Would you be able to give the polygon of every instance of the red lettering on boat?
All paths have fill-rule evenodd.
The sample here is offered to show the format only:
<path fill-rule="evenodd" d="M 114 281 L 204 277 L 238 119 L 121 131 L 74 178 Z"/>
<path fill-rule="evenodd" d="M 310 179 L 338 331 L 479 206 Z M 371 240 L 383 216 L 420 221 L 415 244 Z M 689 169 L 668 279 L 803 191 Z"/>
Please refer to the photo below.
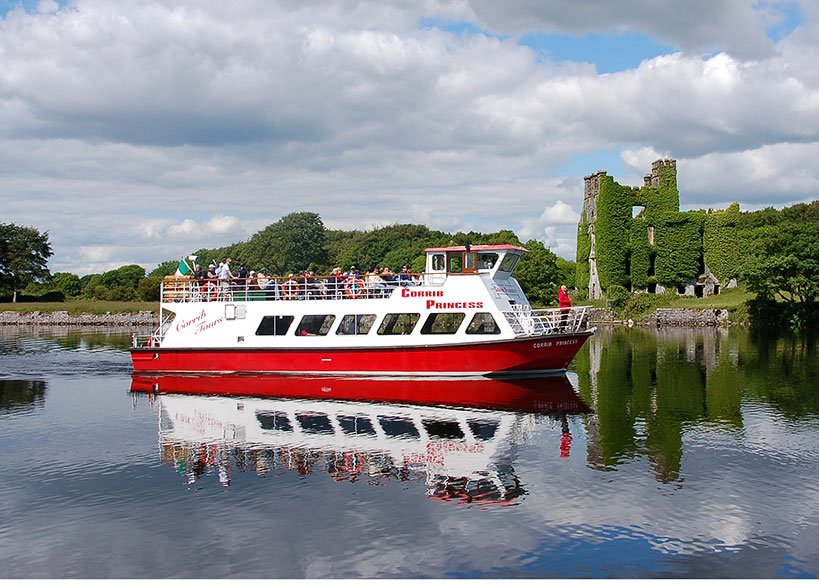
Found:
<path fill-rule="evenodd" d="M 444 302 L 440 302 L 432 300 L 426 300 L 426 309 L 478 309 L 483 308 L 483 301 L 466 301 Z"/>
<path fill-rule="evenodd" d="M 187 320 L 181 321 L 176 325 L 176 330 L 180 331 L 203 321 L 205 320 L 206 314 L 203 308 L 200 313 L 196 316 L 192 318 Z"/>
<path fill-rule="evenodd" d="M 412 289 L 409 288 L 401 288 L 401 296 L 405 298 L 410 297 L 443 297 L 443 291 L 441 290 Z"/>

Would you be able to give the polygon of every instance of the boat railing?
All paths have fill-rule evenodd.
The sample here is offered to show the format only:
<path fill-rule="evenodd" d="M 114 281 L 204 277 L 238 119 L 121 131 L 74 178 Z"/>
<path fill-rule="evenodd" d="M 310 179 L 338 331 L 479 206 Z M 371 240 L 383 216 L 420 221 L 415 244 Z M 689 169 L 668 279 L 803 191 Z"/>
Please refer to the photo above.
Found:
<path fill-rule="evenodd" d="M 423 285 L 428 286 L 441 286 L 444 282 L 430 281 L 424 274 L 410 273 L 402 273 L 391 280 L 380 282 L 369 281 L 365 276 L 355 279 L 339 280 L 330 276 L 294 277 L 267 277 L 263 279 L 238 279 L 226 280 L 168 276 L 161 282 L 160 297 L 163 303 L 207 302 L 211 301 L 238 302 L 280 300 L 329 300 L 340 299 L 385 298 L 390 296 L 395 288 Z"/>
<path fill-rule="evenodd" d="M 136 334 L 132 335 L 132 347 L 137 348 L 160 348 L 162 336 L 158 333 L 147 335 L 140 335 Z"/>
<path fill-rule="evenodd" d="M 502 312 L 517 336 L 535 336 L 562 333 L 574 333 L 584 330 L 587 326 L 587 311 L 590 306 L 582 306 L 567 308 L 532 309 L 527 305 L 515 305 L 513 310 Z"/>

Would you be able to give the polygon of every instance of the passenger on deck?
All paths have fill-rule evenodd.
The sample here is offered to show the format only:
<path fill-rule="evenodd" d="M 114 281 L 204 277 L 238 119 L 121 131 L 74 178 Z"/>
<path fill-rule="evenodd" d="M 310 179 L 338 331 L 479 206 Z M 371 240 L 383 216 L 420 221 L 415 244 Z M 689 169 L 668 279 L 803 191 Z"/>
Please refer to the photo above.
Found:
<path fill-rule="evenodd" d="M 290 273 L 287 280 L 282 285 L 282 298 L 285 300 L 295 300 L 299 298 L 300 294 L 300 290 L 299 283 L 296 279 L 294 274 Z"/>
<path fill-rule="evenodd" d="M 349 282 L 353 280 L 360 279 L 360 273 L 354 265 L 350 267 L 350 270 L 344 273 L 344 281 Z"/>
<path fill-rule="evenodd" d="M 366 282 L 371 296 L 378 297 L 382 297 L 386 288 L 386 284 L 380 275 L 380 271 L 378 268 L 374 268 L 367 273 Z"/>
<path fill-rule="evenodd" d="M 381 272 L 381 277 L 387 286 L 393 286 L 397 285 L 397 275 L 393 274 L 389 267 L 384 267 Z"/>
<path fill-rule="evenodd" d="M 230 269 L 230 265 L 232 261 L 231 258 L 227 258 L 220 268 L 218 274 L 220 294 L 227 296 L 230 292 L 231 280 L 233 279 L 233 275 Z"/>
<path fill-rule="evenodd" d="M 340 296 L 343 284 L 343 276 L 340 267 L 333 268 L 333 270 L 327 280 L 327 286 L 329 298 L 336 298 Z"/>
<path fill-rule="evenodd" d="M 240 262 L 240 266 L 238 270 L 235 278 L 239 286 L 242 287 L 245 285 L 249 274 L 243 263 Z"/>
<path fill-rule="evenodd" d="M 263 286 L 260 285 L 261 290 L 266 291 L 264 296 L 266 300 L 281 300 L 281 288 L 279 283 L 276 278 L 272 276 L 265 276 L 264 280 L 265 282 Z"/>
<path fill-rule="evenodd" d="M 404 265 L 398 277 L 398 283 L 402 286 L 407 286 L 416 284 L 414 280 L 412 275 L 410 274 L 408 266 Z"/>
<path fill-rule="evenodd" d="M 202 288 L 202 292 L 204 299 L 208 301 L 216 299 L 217 293 L 217 288 L 216 281 L 218 277 L 217 270 L 217 266 L 212 262 L 208 267 L 208 269 L 205 275 L 206 279 L 204 286 Z"/>

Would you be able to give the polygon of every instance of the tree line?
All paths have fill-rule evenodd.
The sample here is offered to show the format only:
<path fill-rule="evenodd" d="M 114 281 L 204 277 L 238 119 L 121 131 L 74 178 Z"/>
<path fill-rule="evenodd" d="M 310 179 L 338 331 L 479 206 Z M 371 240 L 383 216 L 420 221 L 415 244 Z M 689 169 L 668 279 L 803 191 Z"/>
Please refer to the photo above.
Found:
<path fill-rule="evenodd" d="M 312 212 L 294 212 L 267 226 L 245 241 L 218 248 L 202 248 L 190 252 L 202 266 L 231 257 L 235 267 L 242 263 L 249 269 L 276 275 L 284 275 L 301 270 L 312 270 L 316 275 L 327 274 L 335 267 L 346 269 L 353 265 L 363 270 L 387 267 L 396 271 L 406 264 L 412 272 L 423 272 L 425 260 L 424 248 L 470 244 L 509 244 L 523 246 L 529 250 L 516 269 L 515 275 L 533 303 L 542 306 L 555 304 L 559 285 L 574 282 L 574 263 L 557 256 L 537 240 L 521 241 L 510 229 L 492 233 L 468 232 L 447 233 L 416 224 L 396 224 L 368 230 L 330 230 L 325 227 L 319 214 Z M 35 234 L 46 243 L 46 248 L 40 247 L 37 265 L 43 268 L 22 274 L 14 281 L 5 278 L 5 252 L 0 263 L 0 297 L 18 299 L 17 292 L 22 292 L 25 299 L 37 298 L 41 300 L 78 299 L 117 301 L 159 301 L 159 282 L 166 276 L 174 274 L 179 264 L 179 257 L 162 261 L 150 273 L 138 265 L 127 265 L 104 273 L 81 276 L 66 272 L 49 273 L 46 266 L 51 250 L 47 243 L 47 234 L 41 234 L 34 229 L 11 226 L 15 229 L 26 229 L 32 244 L 36 241 Z"/>
<path fill-rule="evenodd" d="M 528 248 L 514 274 L 535 306 L 554 306 L 559 285 L 575 282 L 576 263 L 558 257 L 537 240 L 521 241 L 510 229 L 491 233 L 467 232 L 447 233 L 416 224 L 396 224 L 368 230 L 330 230 L 325 227 L 319 214 L 312 212 L 294 212 L 267 226 L 245 241 L 218 248 L 203 248 L 191 252 L 203 266 L 229 257 L 251 269 L 277 275 L 306 270 L 325 275 L 334 267 L 345 269 L 355 265 L 364 270 L 386 266 L 396 271 L 406 264 L 414 273 L 424 271 L 424 248 L 453 245 L 500 244 L 520 245 Z M 755 321 L 793 328 L 819 322 L 819 200 L 778 210 L 771 207 L 758 211 L 740 213 L 738 278 L 756 297 L 750 308 Z M 160 280 L 176 271 L 180 258 L 164 260 L 149 272 L 139 265 L 127 265 L 104 273 L 81 276 L 66 272 L 50 273 L 46 264 L 53 253 L 46 234 L 34 228 L 0 223 L 0 299 L 13 301 L 35 297 L 40 300 L 83 299 L 118 301 L 158 301 Z"/>

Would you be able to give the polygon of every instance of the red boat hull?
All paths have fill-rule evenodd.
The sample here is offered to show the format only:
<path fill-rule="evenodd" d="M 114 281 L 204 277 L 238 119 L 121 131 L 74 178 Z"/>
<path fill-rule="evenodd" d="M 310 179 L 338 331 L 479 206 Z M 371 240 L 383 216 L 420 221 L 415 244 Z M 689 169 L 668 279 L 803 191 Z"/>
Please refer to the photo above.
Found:
<path fill-rule="evenodd" d="M 240 349 L 150 348 L 131 348 L 134 372 L 246 372 L 302 374 L 346 374 L 369 375 L 393 374 L 416 375 L 492 375 L 555 372 L 564 372 L 591 332 L 567 335 L 462 345 L 378 348 L 326 348 L 294 349 L 244 348 Z"/>
<path fill-rule="evenodd" d="M 519 412 L 563 414 L 588 412 L 589 408 L 577 394 L 565 375 L 524 378 L 491 379 L 487 378 L 434 379 L 430 378 L 363 378 L 323 376 L 303 377 L 276 375 L 245 375 L 233 374 L 204 376 L 182 375 L 133 375 L 131 387 L 132 392 L 264 397 L 269 398 L 338 400 L 455 406 Z"/>

